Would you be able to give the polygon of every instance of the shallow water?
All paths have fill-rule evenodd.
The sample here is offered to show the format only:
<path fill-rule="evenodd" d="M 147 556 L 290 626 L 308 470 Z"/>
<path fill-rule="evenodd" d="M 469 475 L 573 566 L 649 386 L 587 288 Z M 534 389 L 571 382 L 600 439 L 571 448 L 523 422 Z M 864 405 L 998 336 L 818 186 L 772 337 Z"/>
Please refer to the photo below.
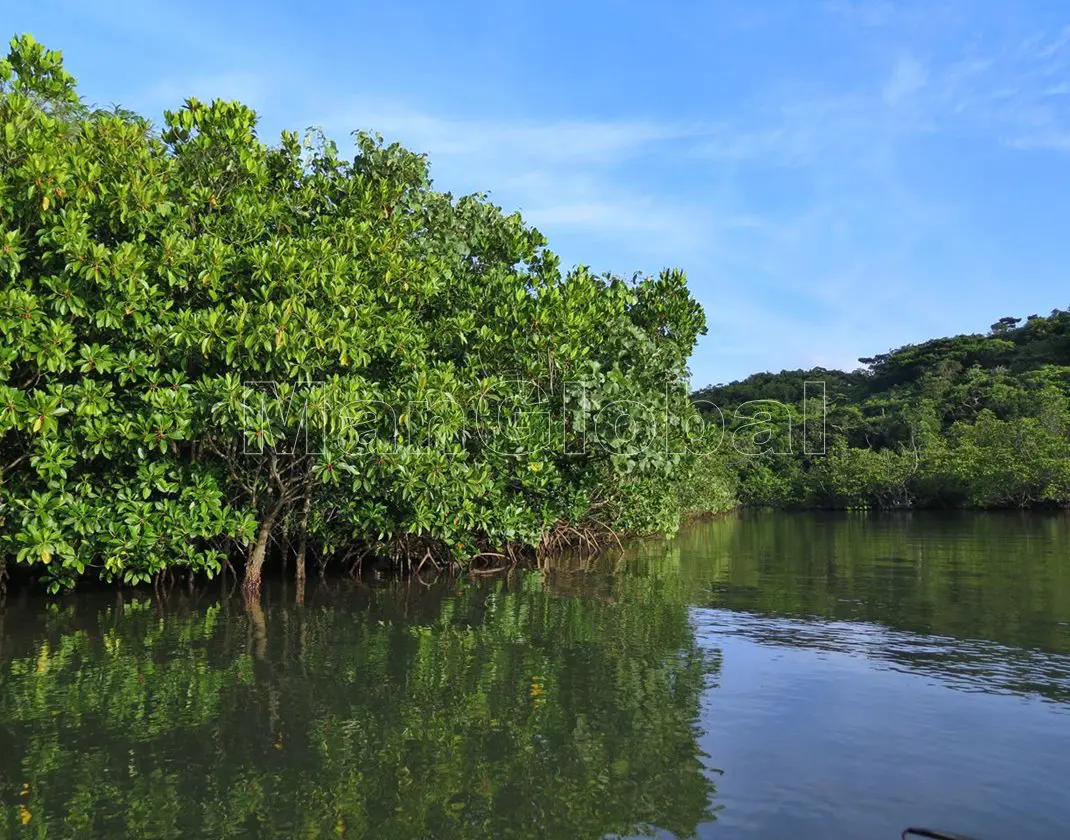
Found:
<path fill-rule="evenodd" d="M 927 825 L 987 839 L 1070 837 L 1070 519 L 1038 516 L 745 514 L 694 525 L 674 541 L 649 543 L 621 557 L 473 581 L 311 584 L 301 605 L 287 587 L 267 588 L 262 609 L 250 611 L 215 588 L 197 595 L 80 594 L 58 599 L 19 597 L 0 613 L 0 836 L 123 837 L 603 838 L 609 836 L 744 838 L 895 838 L 906 825 Z"/>

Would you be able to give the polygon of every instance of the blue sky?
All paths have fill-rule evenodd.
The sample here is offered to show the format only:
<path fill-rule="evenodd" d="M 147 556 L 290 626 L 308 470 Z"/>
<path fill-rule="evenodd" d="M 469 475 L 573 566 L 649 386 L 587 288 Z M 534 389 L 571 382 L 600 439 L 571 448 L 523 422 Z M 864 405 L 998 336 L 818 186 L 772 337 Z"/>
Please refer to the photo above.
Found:
<path fill-rule="evenodd" d="M 1070 217 L 1070 3 L 1009 0 L 843 0 L 715 2 L 527 2 L 321 2 L 312 6 L 276 3 L 51 2 L 4 3 L 4 23 L 62 50 L 85 98 L 98 104 L 119 103 L 155 118 L 188 96 L 239 98 L 259 110 L 263 137 L 273 140 L 281 129 L 320 125 L 340 141 L 360 127 L 429 153 L 436 185 L 457 193 L 486 191 L 507 210 L 517 209 L 546 235 L 567 266 L 580 262 L 623 274 L 681 266 L 706 311 L 710 329 L 691 360 L 694 385 L 728 381 L 755 371 L 815 366 L 854 368 L 857 358 L 938 335 L 984 330 L 1000 316 L 1042 313 L 1069 305 Z"/>

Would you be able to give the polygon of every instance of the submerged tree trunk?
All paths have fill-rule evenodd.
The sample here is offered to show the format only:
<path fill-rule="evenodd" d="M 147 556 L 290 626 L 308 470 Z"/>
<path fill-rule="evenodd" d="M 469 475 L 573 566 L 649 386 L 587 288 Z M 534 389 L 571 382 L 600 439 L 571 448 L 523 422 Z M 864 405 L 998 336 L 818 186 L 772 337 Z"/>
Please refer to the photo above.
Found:
<path fill-rule="evenodd" d="M 256 540 L 248 556 L 243 583 L 243 595 L 248 599 L 255 599 L 259 597 L 260 591 L 262 571 L 273 530 L 282 507 L 280 502 L 274 506 L 261 524 Z"/>
<path fill-rule="evenodd" d="M 258 599 L 251 599 L 247 602 L 246 607 L 250 620 L 250 628 L 252 632 L 252 645 L 255 658 L 262 660 L 266 658 L 267 646 L 267 633 L 265 615 Z"/>

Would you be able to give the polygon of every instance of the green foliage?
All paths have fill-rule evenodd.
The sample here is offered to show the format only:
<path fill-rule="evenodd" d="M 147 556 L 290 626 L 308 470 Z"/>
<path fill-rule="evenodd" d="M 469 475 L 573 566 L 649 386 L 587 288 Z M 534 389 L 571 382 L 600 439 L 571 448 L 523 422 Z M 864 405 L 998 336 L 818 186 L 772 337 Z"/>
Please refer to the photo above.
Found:
<path fill-rule="evenodd" d="M 860 360 L 870 368 L 849 373 L 820 370 L 759 374 L 737 383 L 704 389 L 693 395 L 699 408 L 709 412 L 714 404 L 730 414 L 742 503 L 753 505 L 852 508 L 953 507 L 1070 507 L 1070 311 L 1054 310 L 1049 317 L 1001 318 L 988 334 L 940 339 Z M 779 400 L 787 420 L 771 413 L 769 421 L 749 428 L 744 421 L 754 413 L 732 410 L 756 400 Z M 814 406 L 803 405 L 803 382 L 824 382 L 828 414 L 815 418 Z M 809 428 L 805 441 L 800 428 L 804 412 L 824 426 L 823 446 L 818 446 Z M 740 437 L 758 446 L 740 446 Z"/>
<path fill-rule="evenodd" d="M 251 590 L 285 531 L 321 561 L 348 551 L 386 553 L 406 562 L 464 563 L 481 554 L 553 549 L 561 533 L 673 532 L 682 514 L 681 480 L 700 454 L 687 446 L 694 413 L 686 394 L 686 361 L 705 322 L 679 271 L 627 281 L 580 268 L 563 274 L 540 233 L 477 195 L 457 199 L 433 190 L 424 158 L 362 132 L 348 160 L 326 137 L 285 132 L 276 146 L 259 141 L 256 114 L 238 102 L 188 100 L 156 129 L 138 115 L 82 108 L 59 58 L 26 36 L 14 40 L 0 79 L 0 402 L 0 559 L 38 565 L 53 592 L 87 574 L 134 583 L 150 580 L 172 566 L 207 575 L 243 552 Z"/>

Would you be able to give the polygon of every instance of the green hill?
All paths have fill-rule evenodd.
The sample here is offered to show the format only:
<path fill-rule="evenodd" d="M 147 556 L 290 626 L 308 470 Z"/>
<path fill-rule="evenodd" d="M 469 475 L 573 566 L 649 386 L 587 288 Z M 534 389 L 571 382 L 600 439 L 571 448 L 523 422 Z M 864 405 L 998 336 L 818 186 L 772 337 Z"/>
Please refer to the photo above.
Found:
<path fill-rule="evenodd" d="M 865 366 L 851 372 L 816 369 L 755 374 L 742 381 L 707 387 L 692 394 L 706 417 L 720 423 L 719 408 L 727 428 L 724 443 L 740 476 L 741 502 L 751 505 L 826 507 L 1070 507 L 1070 310 L 1055 310 L 1048 316 L 999 319 L 987 333 L 940 338 L 859 360 Z"/>

